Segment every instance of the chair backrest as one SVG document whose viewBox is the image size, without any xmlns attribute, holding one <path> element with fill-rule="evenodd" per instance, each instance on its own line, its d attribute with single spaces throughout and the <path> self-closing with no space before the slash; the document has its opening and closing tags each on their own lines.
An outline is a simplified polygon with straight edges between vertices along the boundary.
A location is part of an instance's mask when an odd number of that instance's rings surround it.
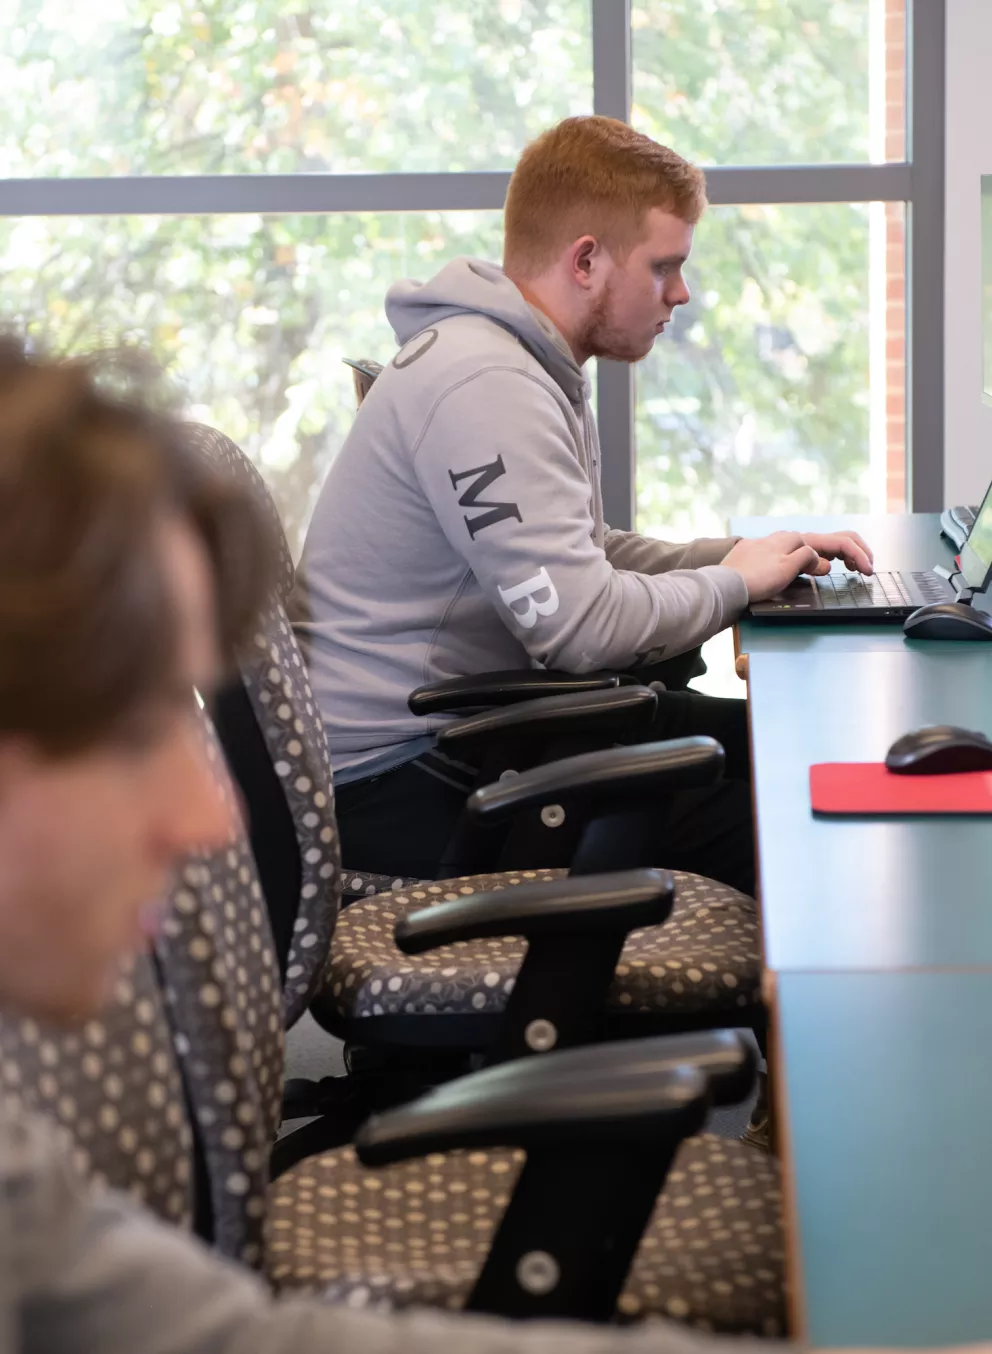
<svg viewBox="0 0 992 1354">
<path fill-rule="evenodd" d="M 287 1028 L 299 1018 L 322 983 L 341 896 L 340 853 L 334 812 L 332 778 L 323 724 L 310 687 L 304 663 L 285 609 L 295 579 L 292 559 L 272 497 L 254 466 L 229 438 L 203 425 L 189 424 L 190 444 L 213 464 L 247 483 L 268 512 L 279 537 L 281 563 L 279 580 L 254 637 L 239 661 L 242 683 L 222 692 L 213 715 L 229 766 L 248 805 L 252 841 L 283 979 L 284 1018 Z"/>
<path fill-rule="evenodd" d="M 155 951 L 125 966 L 106 1011 L 74 1033 L 56 1032 L 30 1020 L 0 1018 L 0 1077 L 5 1095 L 18 1107 L 47 1114 L 65 1132 L 80 1170 L 134 1195 L 165 1219 L 196 1229 L 222 1253 L 253 1266 L 261 1263 L 270 1152 L 280 1123 L 284 1065 L 283 1004 L 279 973 L 258 877 L 247 838 L 242 835 L 226 849 L 188 859 L 176 876 Z M 235 794 L 219 748 L 205 715 L 202 728 L 219 782 L 226 793 Z"/>
<path fill-rule="evenodd" d="M 356 359 L 346 358 L 342 360 L 352 369 L 353 382 L 357 406 L 360 407 L 377 377 L 383 369 L 382 364 L 368 358 Z"/>
<path fill-rule="evenodd" d="M 153 955 L 140 957 L 123 972 L 106 1012 L 74 1033 L 53 1032 L 29 1020 L 0 1019 L 0 1076 L 5 1094 L 25 1109 L 47 1113 L 68 1134 L 80 1169 L 136 1196 L 168 1221 L 192 1225 L 222 1253 L 255 1267 L 261 1263 L 270 1153 L 280 1124 L 284 1074 L 283 1002 L 279 973 L 259 882 L 248 840 L 242 833 L 226 849 L 189 858 L 177 874 Z M 227 794 L 235 795 L 221 752 L 205 715 L 202 726 L 218 781 Z"/>
<path fill-rule="evenodd" d="M 270 1152 L 280 1123 L 284 1073 L 283 1000 L 280 977 L 260 884 L 246 835 L 225 849 L 188 860 L 181 871 L 156 949 L 159 973 L 201 1147 L 212 1225 L 210 1239 L 219 1251 L 254 1267 L 261 1263 Z M 233 794 L 219 747 L 203 721 L 220 782 Z"/>
<path fill-rule="evenodd" d="M 49 1117 L 63 1133 L 80 1172 L 130 1193 L 163 1219 L 190 1228 L 194 1215 L 192 1133 L 180 1069 L 153 959 L 143 956 L 123 966 L 105 1011 L 70 1033 L 27 1018 L 0 1015 L 0 1077 L 5 1098 L 17 1108 Z"/>
</svg>

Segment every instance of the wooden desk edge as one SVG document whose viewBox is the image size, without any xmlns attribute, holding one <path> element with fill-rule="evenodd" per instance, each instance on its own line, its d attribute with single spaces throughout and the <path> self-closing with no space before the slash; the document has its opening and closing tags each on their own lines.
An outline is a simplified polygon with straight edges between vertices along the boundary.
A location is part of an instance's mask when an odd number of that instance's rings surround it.
<svg viewBox="0 0 992 1354">
<path fill-rule="evenodd" d="M 748 681 L 748 654 L 741 652 L 740 624 L 735 624 L 732 629 L 735 660 L 734 664 L 736 675 L 744 681 Z"/>
<path fill-rule="evenodd" d="M 787 1321 L 789 1334 L 793 1340 L 806 1342 L 806 1326 L 801 1244 L 797 1201 L 795 1192 L 785 1066 L 778 1018 L 776 973 L 765 966 L 764 944 L 762 936 L 761 996 L 769 1013 L 767 1059 L 771 1097 L 770 1120 L 774 1131 L 772 1141 L 779 1162 L 782 1187 L 782 1210 L 785 1250 Z M 741 679 L 748 681 L 748 655 L 740 652 L 739 628 L 734 626 L 735 670 Z M 754 794 L 754 751 L 749 702 L 748 707 L 748 734 L 752 779 L 752 798 Z M 760 877 L 757 838 L 755 837 L 755 857 Z M 758 892 L 760 918 L 760 882 Z"/>
<path fill-rule="evenodd" d="M 776 998 L 777 991 L 776 974 L 766 969 L 762 976 L 762 996 L 769 1010 L 769 1041 L 767 1051 L 775 1150 L 779 1161 L 782 1185 L 782 1208 L 785 1249 L 787 1320 L 790 1339 L 804 1343 L 807 1339 L 800 1227 L 794 1177 L 788 1107 L 787 1080 Z"/>
</svg>

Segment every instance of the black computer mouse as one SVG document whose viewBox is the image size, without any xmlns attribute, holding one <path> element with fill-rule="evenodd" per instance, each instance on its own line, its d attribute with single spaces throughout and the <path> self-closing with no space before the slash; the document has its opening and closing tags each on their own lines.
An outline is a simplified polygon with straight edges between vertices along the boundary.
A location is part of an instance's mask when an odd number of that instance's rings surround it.
<svg viewBox="0 0 992 1354">
<path fill-rule="evenodd" d="M 951 726 L 925 726 L 901 736 L 891 746 L 886 756 L 885 765 L 892 772 L 907 774 L 936 774 L 992 770 L 992 742 L 982 733 Z"/>
<path fill-rule="evenodd" d="M 943 602 L 923 606 L 911 613 L 904 623 L 904 632 L 907 637 L 919 639 L 976 640 L 992 640 L 992 615 L 963 602 Z"/>
</svg>

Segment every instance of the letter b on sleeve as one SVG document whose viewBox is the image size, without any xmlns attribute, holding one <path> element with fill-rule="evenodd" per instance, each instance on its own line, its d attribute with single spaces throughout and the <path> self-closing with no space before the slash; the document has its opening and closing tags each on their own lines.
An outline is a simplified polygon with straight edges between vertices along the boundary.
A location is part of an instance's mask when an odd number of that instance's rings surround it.
<svg viewBox="0 0 992 1354">
<path fill-rule="evenodd" d="M 500 598 L 523 628 L 532 629 L 536 624 L 539 616 L 549 616 L 555 614 L 559 608 L 560 602 L 557 591 L 546 568 L 542 567 L 537 574 L 517 585 L 507 589 L 498 586 Z M 521 602 L 525 603 L 524 610 L 519 610 L 515 604 Z"/>
</svg>

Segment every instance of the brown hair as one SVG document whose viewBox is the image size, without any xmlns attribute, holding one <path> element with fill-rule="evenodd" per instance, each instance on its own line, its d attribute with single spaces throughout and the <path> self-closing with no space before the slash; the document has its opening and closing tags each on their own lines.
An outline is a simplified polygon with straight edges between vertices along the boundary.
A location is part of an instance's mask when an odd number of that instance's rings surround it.
<svg viewBox="0 0 992 1354">
<path fill-rule="evenodd" d="M 27 355 L 15 340 L 0 339 L 0 735 L 24 735 L 52 754 L 78 752 L 114 735 L 151 698 L 175 687 L 178 620 L 163 560 L 160 525 L 172 515 L 188 525 L 206 550 L 214 582 L 219 644 L 227 661 L 247 637 L 273 579 L 275 548 L 262 508 L 247 487 L 209 467 L 186 446 L 183 423 L 154 407 L 147 380 L 135 380 L 134 364 L 91 359 L 59 362 Z"/>
<path fill-rule="evenodd" d="M 703 172 L 672 151 L 620 121 L 600 116 L 570 117 L 541 135 L 525 149 L 510 180 L 504 211 L 504 267 L 511 276 L 533 277 L 549 266 L 561 248 L 585 234 L 593 236 L 610 252 L 620 258 L 638 241 L 647 209 L 657 206 L 694 225 L 707 206 Z"/>
</svg>

